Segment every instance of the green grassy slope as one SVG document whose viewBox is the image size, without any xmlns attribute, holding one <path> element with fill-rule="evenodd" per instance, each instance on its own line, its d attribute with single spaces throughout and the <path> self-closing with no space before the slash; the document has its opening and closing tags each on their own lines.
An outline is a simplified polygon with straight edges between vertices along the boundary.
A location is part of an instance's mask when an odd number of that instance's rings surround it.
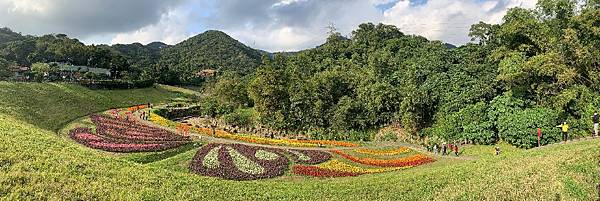
<svg viewBox="0 0 600 201">
<path fill-rule="evenodd" d="M 67 139 L 59 137 L 52 131 L 67 119 L 72 119 L 89 111 L 101 110 L 114 105 L 126 105 L 136 100 L 112 97 L 113 92 L 87 92 L 92 94 L 103 93 L 111 103 L 92 103 L 83 110 L 69 111 L 75 105 L 83 105 L 89 98 L 74 98 L 67 104 L 59 104 L 51 111 L 55 114 L 48 114 L 43 110 L 36 114 L 13 102 L 5 102 L 7 98 L 0 99 L 0 155 L 0 200 L 60 199 L 107 200 L 254 200 L 270 199 L 283 200 L 434 200 L 455 199 L 492 200 L 496 199 L 517 200 L 539 199 L 546 200 L 559 198 L 566 200 L 597 200 L 596 185 L 600 184 L 600 139 L 530 150 L 506 149 L 502 156 L 492 156 L 493 147 L 487 146 L 475 146 L 466 149 L 464 153 L 479 159 L 467 161 L 450 160 L 408 170 L 349 178 L 323 179 L 303 178 L 275 179 L 238 182 L 193 175 L 178 167 L 166 168 L 193 156 L 192 150 L 160 162 L 143 165 L 80 146 Z M 48 89 L 56 87 L 53 93 L 33 93 L 31 99 L 41 100 L 75 94 L 74 89 L 83 90 L 77 87 L 61 85 L 49 85 Z M 44 88 L 43 84 L 16 84 L 0 83 L 1 96 L 7 91 L 25 88 Z M 37 102 L 27 102 L 37 108 L 44 108 L 50 101 Z M 155 92 L 156 99 L 173 96 L 167 92 Z M 135 93 L 135 90 L 115 92 L 116 96 Z M 35 121 L 45 118 L 62 118 L 54 120 Z"/>
<path fill-rule="evenodd" d="M 50 83 L 24 83 L 0 82 L 0 113 L 8 114 L 20 120 L 30 123 L 43 129 L 55 130 L 60 129 L 63 124 L 71 121 L 75 118 L 94 112 L 105 110 L 114 107 L 125 107 L 138 104 L 164 102 L 171 98 L 180 96 L 163 88 L 154 89 L 154 88 L 127 90 L 91 90 L 77 85 Z"/>
</svg>

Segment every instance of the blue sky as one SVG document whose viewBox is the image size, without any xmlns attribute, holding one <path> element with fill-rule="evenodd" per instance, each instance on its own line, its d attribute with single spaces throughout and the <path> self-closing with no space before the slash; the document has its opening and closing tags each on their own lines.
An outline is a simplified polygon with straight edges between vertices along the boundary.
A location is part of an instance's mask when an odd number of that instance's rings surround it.
<svg viewBox="0 0 600 201">
<path fill-rule="evenodd" d="M 507 9 L 518 6 L 533 9 L 537 0 L 351 0 L 168 0 L 84 0 L 0 0 L 0 27 L 5 26 L 26 34 L 64 33 L 80 39 L 87 44 L 146 43 L 158 41 L 174 44 L 210 29 L 221 30 L 244 43 L 255 48 L 271 51 L 292 51 L 314 47 L 324 42 L 328 24 L 334 24 L 341 33 L 348 36 L 359 24 L 364 22 L 383 23 L 395 25 L 404 33 L 421 35 L 433 40 L 438 40 L 459 45 L 469 41 L 468 34 L 469 25 L 482 21 L 490 23 L 500 23 Z"/>
</svg>

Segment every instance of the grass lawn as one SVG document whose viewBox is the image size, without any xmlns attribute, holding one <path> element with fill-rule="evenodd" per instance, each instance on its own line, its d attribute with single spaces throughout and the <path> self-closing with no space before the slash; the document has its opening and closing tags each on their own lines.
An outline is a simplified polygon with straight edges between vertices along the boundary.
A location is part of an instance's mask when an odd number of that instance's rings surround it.
<svg viewBox="0 0 600 201">
<path fill-rule="evenodd" d="M 106 91 L 92 91 L 78 86 L 65 84 L 37 84 L 0 82 L 0 200 L 70 200 L 74 199 L 89 200 L 320 200 L 553 200 L 558 198 L 565 200 L 597 200 L 599 195 L 597 187 L 600 183 L 600 139 L 577 142 L 528 150 L 521 150 L 502 144 L 503 155 L 493 156 L 493 146 L 464 146 L 463 154 L 474 159 L 468 160 L 443 159 L 435 163 L 400 171 L 354 177 L 322 179 L 294 176 L 271 179 L 239 182 L 194 175 L 187 172 L 187 162 L 196 153 L 194 148 L 152 157 L 140 156 L 117 157 L 107 153 L 86 148 L 56 134 L 62 125 L 89 113 L 146 102 L 161 102 L 183 96 L 165 89 L 149 89 Z"/>
</svg>

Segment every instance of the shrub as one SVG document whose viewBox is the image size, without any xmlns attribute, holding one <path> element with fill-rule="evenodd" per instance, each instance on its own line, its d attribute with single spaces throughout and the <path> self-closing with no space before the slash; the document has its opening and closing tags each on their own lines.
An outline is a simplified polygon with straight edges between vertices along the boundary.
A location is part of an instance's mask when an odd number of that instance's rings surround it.
<svg viewBox="0 0 600 201">
<path fill-rule="evenodd" d="M 531 148 L 537 146 L 537 127 L 541 128 L 543 133 L 541 140 L 542 145 L 558 142 L 561 138 L 559 128 L 554 128 L 558 123 L 558 113 L 552 109 L 544 108 L 527 108 L 529 109 L 519 110 L 507 116 L 500 118 L 498 124 L 498 129 L 500 137 L 511 144 L 521 148 Z"/>
<path fill-rule="evenodd" d="M 436 122 L 428 131 L 447 140 L 468 140 L 480 144 L 488 144 L 494 142 L 496 139 L 493 130 L 493 123 L 489 120 L 487 112 L 487 104 L 480 102 L 476 104 L 468 105 L 456 112 L 448 114 L 438 114 L 438 119 Z"/>
<path fill-rule="evenodd" d="M 394 142 L 398 140 L 398 137 L 396 133 L 392 131 L 388 131 L 384 133 L 381 138 L 382 141 L 392 141 Z"/>
<path fill-rule="evenodd" d="M 254 120 L 254 115 L 252 109 L 237 109 L 232 113 L 226 114 L 221 117 L 226 124 L 240 127 L 249 127 L 253 125 L 255 121 Z"/>
</svg>

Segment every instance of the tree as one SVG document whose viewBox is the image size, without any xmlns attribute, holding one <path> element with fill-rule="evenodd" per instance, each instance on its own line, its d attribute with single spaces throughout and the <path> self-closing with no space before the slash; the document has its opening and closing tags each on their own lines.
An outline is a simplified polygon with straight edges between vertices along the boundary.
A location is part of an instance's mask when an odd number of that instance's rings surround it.
<svg viewBox="0 0 600 201">
<path fill-rule="evenodd" d="M 471 37 L 471 41 L 477 41 L 482 45 L 488 44 L 492 39 L 490 38 L 493 36 L 493 32 L 497 29 L 497 26 L 485 23 L 480 21 L 479 23 L 472 25 L 471 26 L 468 36 Z"/>
<path fill-rule="evenodd" d="M 270 62 L 268 58 L 264 57 L 263 65 L 257 70 L 255 79 L 250 84 L 248 90 L 250 96 L 255 104 L 255 108 L 259 115 L 261 122 L 273 128 L 287 128 L 286 122 L 287 110 L 289 106 L 289 96 L 287 92 L 287 87 L 288 85 L 286 76 L 282 70 L 285 59 L 280 55 L 276 55 L 274 61 Z"/>
<path fill-rule="evenodd" d="M 249 97 L 247 88 L 248 84 L 248 81 L 235 72 L 231 71 L 228 71 L 219 76 L 218 80 L 214 88 L 214 94 L 219 100 L 223 104 L 231 105 L 238 108 L 241 107 L 247 107 L 252 106 L 252 101 Z"/>
<path fill-rule="evenodd" d="M 14 63 L 12 62 L 10 62 L 5 59 L 1 57 L 0 58 L 0 79 L 5 79 L 9 78 L 12 74 L 11 70 L 10 72 L 10 67 L 14 65 Z"/>
</svg>

